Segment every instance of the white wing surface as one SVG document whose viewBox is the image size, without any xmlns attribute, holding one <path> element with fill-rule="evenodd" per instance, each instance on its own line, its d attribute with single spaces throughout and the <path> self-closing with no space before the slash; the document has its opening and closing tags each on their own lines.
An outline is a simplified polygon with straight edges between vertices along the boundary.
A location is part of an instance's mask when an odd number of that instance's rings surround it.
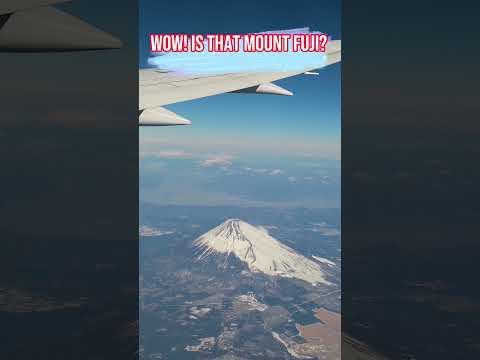
<svg viewBox="0 0 480 360">
<path fill-rule="evenodd" d="M 164 109 L 157 112 L 156 118 L 150 110 L 170 104 L 231 92 L 239 92 L 293 96 L 291 92 L 271 82 L 316 70 L 308 68 L 301 71 L 291 72 L 249 73 L 236 73 L 201 76 L 188 75 L 164 71 L 160 69 L 144 69 L 139 72 L 139 99 L 140 125 L 178 125 L 169 123 L 172 116 L 170 111 L 167 118 L 162 116 Z M 326 52 L 327 59 L 324 67 L 341 61 L 341 40 L 328 42 Z"/>
</svg>

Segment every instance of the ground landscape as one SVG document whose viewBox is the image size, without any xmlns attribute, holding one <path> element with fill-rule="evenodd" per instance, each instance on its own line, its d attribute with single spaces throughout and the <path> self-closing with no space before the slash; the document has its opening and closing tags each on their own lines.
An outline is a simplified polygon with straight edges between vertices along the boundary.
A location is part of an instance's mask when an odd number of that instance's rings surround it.
<svg viewBox="0 0 480 360">
<path fill-rule="evenodd" d="M 221 360 L 265 359 L 340 359 L 340 218 L 338 210 L 323 209 L 309 210 L 304 209 L 286 210 L 259 208 L 161 206 L 141 204 L 140 225 L 140 359 L 216 359 Z"/>
</svg>

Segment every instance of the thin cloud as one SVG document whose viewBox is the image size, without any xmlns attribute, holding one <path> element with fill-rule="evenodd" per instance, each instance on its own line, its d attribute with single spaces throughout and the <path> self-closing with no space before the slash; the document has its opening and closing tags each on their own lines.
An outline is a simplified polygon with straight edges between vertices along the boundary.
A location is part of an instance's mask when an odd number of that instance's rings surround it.
<svg viewBox="0 0 480 360">
<path fill-rule="evenodd" d="M 275 169 L 257 168 L 245 167 L 242 169 L 249 173 L 255 174 L 268 175 L 274 176 L 284 174 L 284 171 L 280 169 Z"/>
<path fill-rule="evenodd" d="M 340 160 L 340 140 L 336 138 L 319 138 L 314 141 L 299 138 L 297 141 L 290 139 L 272 141 L 268 138 L 251 136 L 248 140 L 242 139 L 225 134 L 221 134 L 221 136 L 199 136 L 185 135 L 180 137 L 169 134 L 163 134 L 159 136 L 149 133 L 145 133 L 140 135 L 140 143 L 141 147 L 150 149 L 158 146 L 168 147 L 182 146 L 192 152 L 211 152 L 220 149 L 229 153 L 238 154 L 255 154 L 257 157 L 259 153 L 266 154 L 274 154 L 278 157 L 279 156 L 298 157 L 311 160 L 315 159 L 332 160 Z"/>
<path fill-rule="evenodd" d="M 232 165 L 232 161 L 233 157 L 229 155 L 218 155 L 206 159 L 200 162 L 201 167 L 213 167 L 218 166 L 216 167 L 226 168 Z"/>
<path fill-rule="evenodd" d="M 183 150 L 163 150 L 159 151 L 148 151 L 140 152 L 140 157 L 143 158 L 150 157 L 154 158 L 175 159 L 187 159 L 192 158 L 195 156 L 194 155 L 190 153 Z"/>
</svg>

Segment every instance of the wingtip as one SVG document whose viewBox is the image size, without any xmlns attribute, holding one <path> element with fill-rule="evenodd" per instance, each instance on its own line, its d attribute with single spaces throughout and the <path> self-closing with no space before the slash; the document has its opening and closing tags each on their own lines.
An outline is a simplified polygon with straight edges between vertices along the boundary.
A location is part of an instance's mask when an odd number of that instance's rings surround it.
<svg viewBox="0 0 480 360">
<path fill-rule="evenodd" d="M 117 37 L 109 33 L 97 29 L 97 35 L 95 40 L 92 36 L 92 41 L 97 42 L 97 46 L 102 46 L 106 49 L 118 49 L 123 47 L 124 45 L 122 41 Z"/>
<path fill-rule="evenodd" d="M 117 49 L 123 47 L 122 41 L 116 37 L 83 21 L 78 18 L 52 7 L 41 7 L 13 13 L 3 25 L 0 40 L 0 51 L 21 52 L 48 52 L 94 50 Z"/>
</svg>

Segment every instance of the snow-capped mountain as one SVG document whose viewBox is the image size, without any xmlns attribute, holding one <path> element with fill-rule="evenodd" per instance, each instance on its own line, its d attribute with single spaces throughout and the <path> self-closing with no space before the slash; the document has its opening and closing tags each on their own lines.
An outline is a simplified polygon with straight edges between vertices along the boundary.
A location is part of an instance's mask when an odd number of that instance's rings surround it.
<svg viewBox="0 0 480 360">
<path fill-rule="evenodd" d="M 220 256 L 224 256 L 226 261 L 230 255 L 235 256 L 248 265 L 250 271 L 263 273 L 267 275 L 301 279 L 312 284 L 330 284 L 325 278 L 325 274 L 322 270 L 322 265 L 304 256 L 270 236 L 267 230 L 261 227 L 256 227 L 238 219 L 230 219 L 194 240 L 194 245 L 200 253 L 198 260 Z"/>
</svg>

